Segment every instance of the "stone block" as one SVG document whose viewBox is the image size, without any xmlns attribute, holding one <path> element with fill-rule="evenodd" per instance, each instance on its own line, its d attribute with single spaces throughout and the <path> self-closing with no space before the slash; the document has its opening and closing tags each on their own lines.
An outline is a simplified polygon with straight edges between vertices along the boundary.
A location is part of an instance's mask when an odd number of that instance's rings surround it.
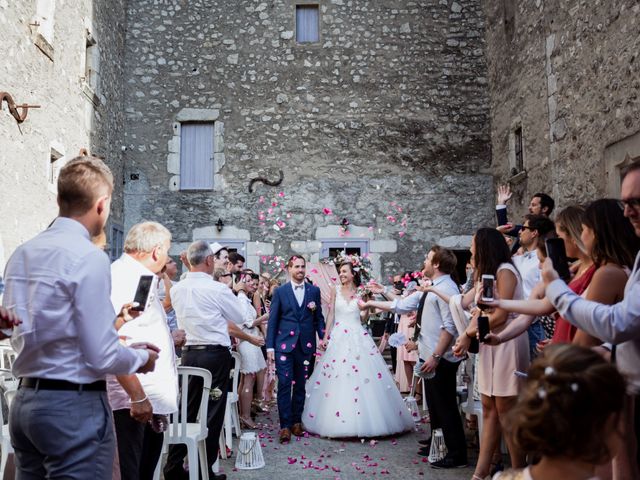
<svg viewBox="0 0 640 480">
<path fill-rule="evenodd" d="M 262 242 L 247 242 L 246 247 L 246 251 L 247 255 L 263 256 L 264 255 L 274 255 L 274 246 L 272 243 Z"/>
<path fill-rule="evenodd" d="M 202 240 L 217 241 L 222 244 L 224 244 L 224 239 L 231 240 L 240 240 L 249 241 L 251 237 L 248 230 L 239 228 L 233 225 L 225 225 L 222 232 L 218 232 L 216 225 L 211 225 L 195 228 L 192 231 L 192 236 L 193 240 Z"/>
<path fill-rule="evenodd" d="M 179 191 L 180 189 L 180 175 L 175 175 L 170 178 L 169 183 L 169 190 L 172 191 Z"/>
<path fill-rule="evenodd" d="M 170 153 L 167 157 L 167 169 L 168 173 L 179 175 L 180 173 L 180 153 Z"/>
<path fill-rule="evenodd" d="M 180 136 L 173 135 L 169 140 L 168 143 L 168 151 L 171 153 L 180 153 Z"/>
<path fill-rule="evenodd" d="M 370 253 L 393 253 L 397 252 L 397 242 L 394 240 L 385 239 L 383 240 L 372 240 L 369 245 L 369 249 Z"/>
<path fill-rule="evenodd" d="M 219 117 L 219 110 L 215 109 L 193 108 L 185 108 L 180 110 L 176 116 L 176 120 L 179 122 L 195 122 L 200 121 L 205 122 L 209 121 L 210 122 L 217 120 Z"/>
</svg>

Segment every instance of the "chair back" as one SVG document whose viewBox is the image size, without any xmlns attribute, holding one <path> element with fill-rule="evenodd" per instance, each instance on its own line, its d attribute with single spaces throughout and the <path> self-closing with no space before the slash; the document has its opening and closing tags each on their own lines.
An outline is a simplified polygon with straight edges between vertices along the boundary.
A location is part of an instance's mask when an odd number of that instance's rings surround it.
<svg viewBox="0 0 640 480">
<path fill-rule="evenodd" d="M 16 356 L 16 352 L 8 345 L 0 345 L 0 369 L 11 370 L 13 364 Z"/>
<path fill-rule="evenodd" d="M 167 438 L 172 440 L 176 443 L 183 443 L 178 440 L 187 438 L 187 408 L 190 388 L 196 388 L 198 383 L 202 383 L 202 392 L 198 414 L 198 418 L 196 422 L 200 427 L 200 433 L 206 434 L 207 430 L 207 412 L 212 380 L 212 375 L 208 370 L 200 368 L 181 366 L 177 368 L 180 394 L 179 394 L 178 411 L 170 415 L 169 424 L 167 431 Z"/>
<path fill-rule="evenodd" d="M 240 372 L 241 356 L 239 352 L 233 351 L 231 353 L 234 361 L 234 365 L 233 365 L 231 374 L 232 376 L 232 390 L 233 394 L 237 395 L 239 386 Z"/>
</svg>

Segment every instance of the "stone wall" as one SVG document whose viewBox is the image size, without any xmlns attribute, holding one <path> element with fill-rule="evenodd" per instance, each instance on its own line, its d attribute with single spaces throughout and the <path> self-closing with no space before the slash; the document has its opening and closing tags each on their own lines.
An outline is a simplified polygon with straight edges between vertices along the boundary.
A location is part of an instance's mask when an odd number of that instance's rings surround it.
<svg viewBox="0 0 640 480">
<path fill-rule="evenodd" d="M 492 165 L 498 182 L 506 182 L 512 175 L 509 158 L 513 156 L 513 129 L 521 123 L 524 135 L 524 159 L 526 174 L 519 174 L 513 179 L 515 216 L 523 214 L 532 193 L 543 191 L 555 196 L 560 208 L 569 203 L 586 201 L 604 195 L 614 196 L 618 194 L 620 164 L 640 156 L 640 128 L 638 122 L 640 79 L 638 60 L 640 45 L 640 4 L 632 0 L 552 2 L 543 0 L 515 2 L 511 10 L 503 0 L 485 0 L 484 7 L 487 23 L 486 36 L 491 108 Z"/>
<path fill-rule="evenodd" d="M 16 102 L 40 105 L 39 109 L 30 110 L 25 122 L 19 125 L 8 113 L 7 105 L 3 103 L 0 115 L 0 219 L 0 269 L 16 247 L 45 228 L 57 216 L 55 177 L 61 165 L 78 154 L 81 148 L 86 148 L 99 155 L 104 155 L 114 170 L 116 184 L 112 212 L 115 221 L 123 222 L 121 142 L 122 134 L 122 61 L 124 42 L 124 0 L 112 1 L 71 0 L 57 3 L 49 18 L 43 18 L 40 8 L 49 2 L 0 0 L 0 50 L 4 58 L 0 65 L 0 90 L 9 92 Z M 93 87 L 85 76 L 85 57 L 88 30 L 97 45 L 92 63 L 96 75 Z M 51 168 L 51 155 L 59 158 Z"/>
<path fill-rule="evenodd" d="M 467 247 L 469 232 L 492 220 L 492 179 L 488 171 L 490 157 L 482 10 L 478 1 L 372 1 L 324 0 L 320 3 L 320 43 L 297 44 L 295 29 L 295 2 L 288 0 L 231 2 L 211 0 L 168 1 L 130 0 L 128 4 L 128 35 L 126 45 L 126 227 L 145 218 L 159 220 L 174 233 L 174 254 L 195 238 L 245 241 L 253 263 L 261 255 L 303 253 L 314 259 L 322 239 L 369 240 L 377 269 L 385 275 L 400 267 L 417 268 L 427 246 L 447 236 L 458 247 Z M 179 117 L 186 114 L 216 118 L 215 189 L 207 191 L 180 191 L 179 186 Z M 261 196 L 279 201 L 278 209 L 286 226 L 275 231 L 272 218 L 260 225 Z M 278 169 L 284 172 L 284 182 L 276 188 L 257 184 L 253 195 L 248 192 L 249 181 L 256 177 L 278 178 Z M 346 237 L 340 237 L 339 222 L 346 217 L 351 224 Z M 219 234 L 213 223 L 222 218 L 225 226 Z M 403 214 L 409 214 L 406 228 L 400 225 Z M 333 215 L 323 215 L 323 208 L 331 208 Z M 396 223 L 386 218 L 395 211 Z"/>
</svg>

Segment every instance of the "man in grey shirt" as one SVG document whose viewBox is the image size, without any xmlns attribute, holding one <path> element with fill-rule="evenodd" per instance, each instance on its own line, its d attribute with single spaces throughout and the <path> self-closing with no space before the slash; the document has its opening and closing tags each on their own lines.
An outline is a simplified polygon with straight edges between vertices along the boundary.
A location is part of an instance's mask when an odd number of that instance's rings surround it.
<svg viewBox="0 0 640 480">
<path fill-rule="evenodd" d="M 445 458 L 432 464 L 432 468 L 454 468 L 466 466 L 467 462 L 466 442 L 460 414 L 457 407 L 456 374 L 461 359 L 453 355 L 452 348 L 458 335 L 448 303 L 432 292 L 417 292 L 409 296 L 389 302 L 367 302 L 368 306 L 403 314 L 418 310 L 420 332 L 416 343 L 412 341 L 406 344 L 407 351 L 418 349 L 420 358 L 423 362 L 422 372 L 435 375 L 425 379 L 425 389 L 432 429 L 441 428 L 448 451 Z M 433 246 L 424 260 L 423 274 L 432 280 L 432 287 L 448 295 L 460 294 L 458 287 L 450 275 L 455 269 L 457 260 L 453 252 L 438 246 Z M 429 445 L 427 440 L 419 453 L 428 456 Z"/>
<path fill-rule="evenodd" d="M 640 255 L 639 253 L 625 288 L 624 300 L 614 305 L 604 305 L 584 299 L 572 292 L 554 269 L 551 260 L 547 259 L 543 265 L 542 276 L 546 286 L 546 295 L 565 320 L 590 334 L 604 341 L 617 345 L 616 362 L 620 370 L 628 377 L 630 392 L 633 394 L 636 408 L 634 423 L 637 441 L 639 434 L 640 402 L 638 401 L 640 392 Z M 636 235 L 640 236 L 640 162 L 636 162 L 629 167 L 624 176 L 621 188 L 621 207 L 634 228 Z M 636 448 L 636 461 L 638 453 Z"/>
</svg>

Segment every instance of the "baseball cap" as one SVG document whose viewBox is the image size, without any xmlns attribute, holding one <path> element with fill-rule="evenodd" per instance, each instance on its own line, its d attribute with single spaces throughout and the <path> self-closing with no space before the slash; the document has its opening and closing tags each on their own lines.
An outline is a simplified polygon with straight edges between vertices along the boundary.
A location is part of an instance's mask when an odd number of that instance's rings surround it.
<svg viewBox="0 0 640 480">
<path fill-rule="evenodd" d="M 212 242 L 214 243 L 210 243 L 209 245 L 214 255 L 218 253 L 221 250 L 226 247 L 217 242 Z"/>
</svg>

